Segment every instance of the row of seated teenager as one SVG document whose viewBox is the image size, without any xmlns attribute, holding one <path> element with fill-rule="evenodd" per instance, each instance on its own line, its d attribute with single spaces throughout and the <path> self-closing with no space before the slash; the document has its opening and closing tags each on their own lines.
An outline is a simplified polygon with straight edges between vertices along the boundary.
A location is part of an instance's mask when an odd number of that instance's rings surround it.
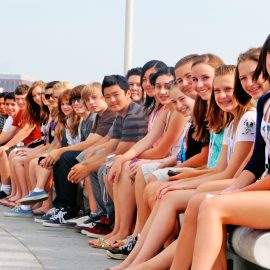
<svg viewBox="0 0 270 270">
<path fill-rule="evenodd" d="M 13 93 L 6 93 L 0 96 L 0 175 L 1 179 L 0 204 L 9 208 L 4 212 L 4 216 L 13 218 L 29 217 L 46 227 L 62 228 L 71 227 L 90 238 L 89 245 L 95 248 L 105 249 L 108 257 L 124 261 L 110 270 L 131 269 L 190 269 L 195 270 L 226 269 L 226 224 L 246 226 L 259 229 L 270 229 L 269 191 L 270 185 L 269 170 L 270 72 L 270 35 L 261 48 L 252 48 L 239 55 L 236 65 L 225 64 L 221 58 L 210 53 L 200 55 L 192 54 L 182 57 L 173 68 L 158 60 L 150 60 L 140 68 L 133 68 L 125 75 L 106 75 L 101 83 L 93 82 L 86 85 L 73 86 L 70 82 L 50 82 L 36 81 L 31 86 L 19 85 Z M 184 212 L 184 220 L 180 227 L 179 216 Z"/>
</svg>

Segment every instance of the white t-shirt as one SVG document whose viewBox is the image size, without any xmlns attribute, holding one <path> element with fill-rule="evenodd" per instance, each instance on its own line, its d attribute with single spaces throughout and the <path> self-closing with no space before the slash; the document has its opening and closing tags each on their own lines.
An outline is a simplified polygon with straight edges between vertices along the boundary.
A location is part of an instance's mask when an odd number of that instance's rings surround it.
<svg viewBox="0 0 270 270">
<path fill-rule="evenodd" d="M 234 152 L 236 143 L 242 141 L 249 141 L 254 142 L 255 140 L 256 124 L 256 113 L 255 109 L 254 109 L 243 114 L 243 115 L 240 120 L 236 130 L 235 134 L 233 134 L 234 120 L 230 123 L 228 127 L 225 128 L 223 140 L 223 144 L 228 146 L 227 163 L 230 160 Z"/>
<path fill-rule="evenodd" d="M 7 131 L 12 125 L 13 121 L 13 117 L 11 116 L 9 116 L 6 120 L 4 125 L 2 131 Z"/>
</svg>

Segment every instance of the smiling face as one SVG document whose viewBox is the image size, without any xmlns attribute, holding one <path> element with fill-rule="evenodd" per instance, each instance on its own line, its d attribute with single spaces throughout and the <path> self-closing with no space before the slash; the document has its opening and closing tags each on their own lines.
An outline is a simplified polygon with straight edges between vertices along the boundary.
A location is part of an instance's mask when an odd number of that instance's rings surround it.
<svg viewBox="0 0 270 270">
<path fill-rule="evenodd" d="M 126 109 L 129 103 L 131 94 L 129 90 L 126 92 L 117 85 L 115 85 L 108 87 L 104 88 L 104 97 L 107 104 L 110 109 L 114 112 L 121 112 Z"/>
<path fill-rule="evenodd" d="M 62 98 L 61 103 L 61 111 L 65 114 L 63 115 L 68 116 L 72 113 L 73 109 L 71 105 L 69 104 L 69 100 L 66 98 Z"/>
<path fill-rule="evenodd" d="M 217 104 L 223 111 L 228 112 L 234 114 L 238 106 L 238 104 L 233 94 L 234 90 L 234 75 L 235 74 L 231 73 L 229 74 L 216 76 L 214 80 L 214 90 L 215 100 Z"/>
<path fill-rule="evenodd" d="M 70 100 L 71 105 L 74 111 L 77 115 L 81 116 L 86 112 L 86 108 L 84 104 L 84 103 L 81 98 L 75 98 Z"/>
<path fill-rule="evenodd" d="M 23 110 L 24 109 L 26 104 L 26 100 L 25 100 L 26 98 L 26 94 L 20 95 L 16 95 L 15 93 L 15 100 L 19 108 Z"/>
<path fill-rule="evenodd" d="M 209 65 L 202 63 L 201 63 L 192 67 L 191 74 L 192 72 L 192 82 L 194 89 L 200 97 L 204 100 L 209 101 L 211 96 L 215 69 Z"/>
<path fill-rule="evenodd" d="M 252 60 L 247 60 L 242 62 L 238 65 L 239 77 L 240 81 L 243 88 L 252 98 L 257 99 L 261 97 L 264 93 L 266 91 L 265 86 L 265 82 L 261 74 L 258 79 L 259 80 L 254 81 L 253 79 L 253 75 L 258 63 Z"/>
<path fill-rule="evenodd" d="M 154 97 L 155 95 L 155 90 L 153 85 L 151 85 L 150 80 L 150 75 L 156 72 L 156 70 L 153 66 L 152 68 L 148 69 L 145 73 L 142 79 L 142 87 L 146 93 L 149 97 Z"/>
<path fill-rule="evenodd" d="M 15 100 L 13 99 L 6 99 L 5 104 L 6 111 L 8 115 L 9 116 L 10 116 L 14 118 L 17 114 L 19 110 L 19 108 Z"/>
<path fill-rule="evenodd" d="M 41 93 L 42 95 L 42 88 L 39 86 L 35 87 L 32 91 L 32 97 L 35 103 L 36 103 L 41 106 L 42 102 Z"/>
<path fill-rule="evenodd" d="M 192 77 L 191 70 L 192 62 L 190 62 L 180 66 L 175 70 L 176 80 L 178 86 L 180 91 L 191 98 L 196 99 L 194 98 L 198 95 L 197 94 L 193 87 L 192 82 Z"/>
<path fill-rule="evenodd" d="M 155 84 L 155 93 L 156 97 L 162 105 L 165 105 L 170 103 L 170 101 L 169 92 L 171 87 L 171 83 L 174 79 L 175 78 L 171 75 L 165 75 L 167 74 L 157 77 Z"/>
<path fill-rule="evenodd" d="M 143 98 L 142 94 L 142 90 L 140 82 L 140 76 L 138 75 L 130 75 L 128 79 L 129 89 L 131 93 L 131 97 L 133 101 L 139 101 Z"/>
<path fill-rule="evenodd" d="M 175 110 L 180 113 L 184 115 L 186 117 L 190 116 L 192 113 L 195 101 L 191 98 L 186 95 L 180 91 L 179 90 L 177 86 L 174 86 L 170 91 L 170 98 Z"/>
</svg>

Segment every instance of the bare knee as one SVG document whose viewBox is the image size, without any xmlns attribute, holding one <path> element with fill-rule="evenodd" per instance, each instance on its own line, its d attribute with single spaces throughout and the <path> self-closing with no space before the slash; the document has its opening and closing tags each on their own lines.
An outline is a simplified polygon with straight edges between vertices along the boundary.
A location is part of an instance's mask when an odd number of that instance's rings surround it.
<svg viewBox="0 0 270 270">
<path fill-rule="evenodd" d="M 219 211 L 217 201 L 218 201 L 217 198 L 213 197 L 209 197 L 211 198 L 205 198 L 201 203 L 199 209 L 198 217 L 198 221 L 205 220 L 210 220 L 215 217 L 218 217 L 220 212 Z"/>
<path fill-rule="evenodd" d="M 148 204 L 149 205 L 153 205 L 156 201 L 156 192 L 159 187 L 160 187 L 160 183 L 158 182 L 152 182 L 150 183 L 145 187 L 143 196 L 144 202 Z"/>
</svg>

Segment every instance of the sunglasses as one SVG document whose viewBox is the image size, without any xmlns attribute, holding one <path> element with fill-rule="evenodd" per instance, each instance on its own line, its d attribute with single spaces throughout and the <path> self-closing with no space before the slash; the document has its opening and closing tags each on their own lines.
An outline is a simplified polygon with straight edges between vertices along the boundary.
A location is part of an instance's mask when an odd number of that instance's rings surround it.
<svg viewBox="0 0 270 270">
<path fill-rule="evenodd" d="M 50 100 L 48 99 L 53 98 L 53 94 L 44 94 L 45 98 L 45 99 Z"/>
<path fill-rule="evenodd" d="M 71 98 L 69 101 L 70 106 L 71 105 L 75 103 L 76 102 L 80 103 L 81 99 L 80 97 L 73 97 L 75 98 Z"/>
</svg>

